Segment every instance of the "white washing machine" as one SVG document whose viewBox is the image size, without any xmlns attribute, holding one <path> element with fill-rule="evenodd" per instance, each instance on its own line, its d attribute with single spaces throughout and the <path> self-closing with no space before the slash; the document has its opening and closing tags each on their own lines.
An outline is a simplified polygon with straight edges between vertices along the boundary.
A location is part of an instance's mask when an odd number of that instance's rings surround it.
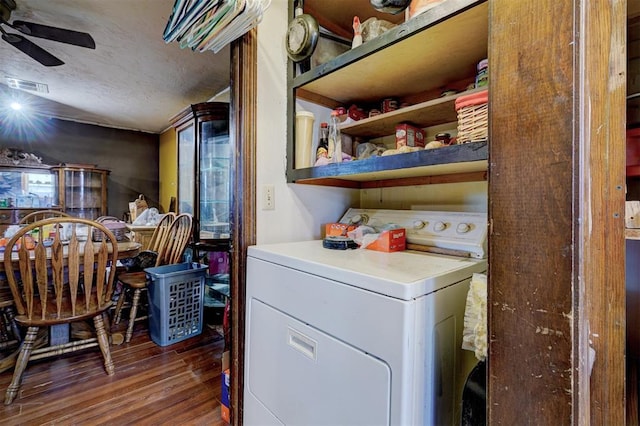
<svg viewBox="0 0 640 426">
<path fill-rule="evenodd" d="M 386 253 L 363 249 L 341 250 L 324 249 L 320 240 L 249 247 L 247 268 L 244 415 L 245 425 L 430 425 L 459 423 L 462 388 L 466 377 L 476 362 L 472 352 L 461 350 L 462 333 L 467 290 L 473 273 L 486 271 L 487 216 L 482 213 L 436 212 L 350 209 L 340 221 L 374 224 L 394 223 L 406 228 L 408 243 L 432 247 L 457 255 L 445 255 L 408 250 L 402 252 Z"/>
</svg>

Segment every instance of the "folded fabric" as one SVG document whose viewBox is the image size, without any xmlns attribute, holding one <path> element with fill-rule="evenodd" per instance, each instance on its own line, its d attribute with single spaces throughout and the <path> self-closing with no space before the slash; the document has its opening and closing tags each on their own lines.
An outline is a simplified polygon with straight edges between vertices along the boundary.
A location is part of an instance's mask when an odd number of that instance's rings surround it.
<svg viewBox="0 0 640 426">
<path fill-rule="evenodd" d="M 157 252 L 150 250 L 144 250 L 140 252 L 135 257 L 123 259 L 121 261 L 127 272 L 140 272 L 147 268 L 153 267 L 155 266 L 158 254 Z"/>
</svg>

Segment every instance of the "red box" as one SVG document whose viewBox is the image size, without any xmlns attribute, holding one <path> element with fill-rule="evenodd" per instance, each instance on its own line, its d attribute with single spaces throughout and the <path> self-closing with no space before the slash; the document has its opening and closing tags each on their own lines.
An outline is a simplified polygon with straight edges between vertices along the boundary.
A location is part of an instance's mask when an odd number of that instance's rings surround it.
<svg viewBox="0 0 640 426">
<path fill-rule="evenodd" d="M 415 147 L 425 147 L 425 136 L 424 131 L 420 128 L 411 125 L 409 124 L 404 123 L 396 125 L 396 134 L 396 148 L 400 148 L 404 146 Z"/>
<path fill-rule="evenodd" d="M 365 249 L 387 252 L 391 252 L 402 251 L 406 249 L 406 231 L 404 228 L 400 228 L 382 232 L 378 238 L 372 243 L 366 246 Z"/>
<path fill-rule="evenodd" d="M 358 226 L 348 224 L 338 223 L 327 223 L 324 227 L 324 235 L 322 235 L 323 238 L 327 236 L 347 236 L 347 232 L 354 230 Z"/>
<path fill-rule="evenodd" d="M 627 176 L 640 176 L 640 128 L 628 129 L 626 135 L 626 172 Z"/>
</svg>

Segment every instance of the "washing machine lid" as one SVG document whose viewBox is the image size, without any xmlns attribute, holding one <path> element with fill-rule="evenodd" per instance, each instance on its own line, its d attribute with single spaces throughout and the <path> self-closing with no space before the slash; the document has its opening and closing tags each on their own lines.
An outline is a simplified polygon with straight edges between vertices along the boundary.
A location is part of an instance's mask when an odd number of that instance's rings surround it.
<svg viewBox="0 0 640 426">
<path fill-rule="evenodd" d="M 457 257 L 411 251 L 389 253 L 363 249 L 341 250 L 332 250 L 323 248 L 321 239 L 310 241 L 252 246 L 248 248 L 248 256 L 367 290 L 403 300 L 412 300 L 452 284 L 471 277 L 473 273 L 486 271 L 486 260 Z"/>
</svg>

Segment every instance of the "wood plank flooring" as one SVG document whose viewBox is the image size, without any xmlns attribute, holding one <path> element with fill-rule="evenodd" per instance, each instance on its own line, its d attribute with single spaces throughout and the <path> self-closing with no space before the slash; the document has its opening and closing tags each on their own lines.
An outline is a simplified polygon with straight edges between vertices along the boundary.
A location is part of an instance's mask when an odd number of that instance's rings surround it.
<svg viewBox="0 0 640 426">
<path fill-rule="evenodd" d="M 12 378 L 13 370 L 0 373 L 0 425 L 107 425 L 197 425 L 220 426 L 227 425 L 220 418 L 221 370 L 221 359 L 224 341 L 218 332 L 204 325 L 202 335 L 165 347 L 158 346 L 149 339 L 146 327 L 137 323 L 132 342 L 111 346 L 111 352 L 115 367 L 115 376 L 106 376 L 99 349 L 95 348 L 55 358 L 30 362 L 24 374 L 19 395 L 10 406 L 3 405 L 4 393 Z"/>
</svg>

